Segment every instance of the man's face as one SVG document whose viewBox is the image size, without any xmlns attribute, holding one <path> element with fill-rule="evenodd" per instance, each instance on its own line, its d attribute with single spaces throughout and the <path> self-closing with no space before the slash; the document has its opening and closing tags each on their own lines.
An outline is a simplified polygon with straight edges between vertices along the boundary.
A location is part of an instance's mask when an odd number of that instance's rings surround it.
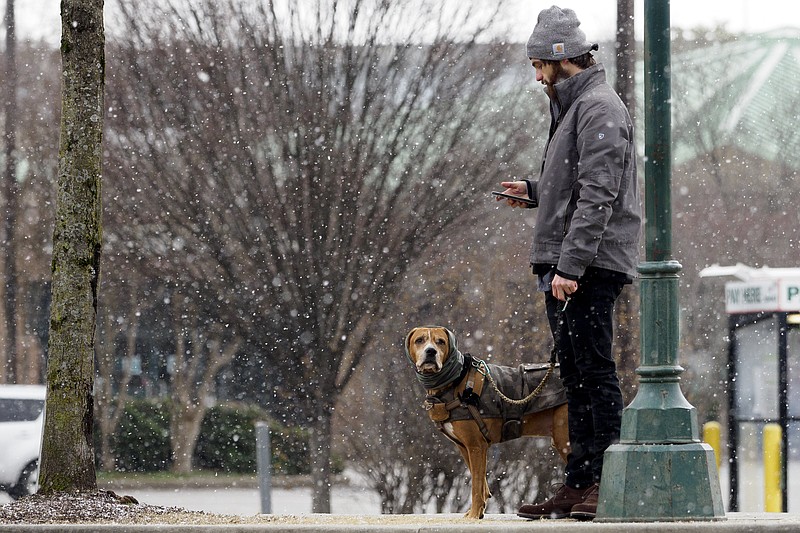
<svg viewBox="0 0 800 533">
<path fill-rule="evenodd" d="M 564 71 L 560 63 L 548 62 L 544 62 L 538 59 L 531 58 L 531 63 L 535 71 L 536 81 L 541 83 L 549 89 L 555 84 L 567 78 L 568 77 Z"/>
</svg>

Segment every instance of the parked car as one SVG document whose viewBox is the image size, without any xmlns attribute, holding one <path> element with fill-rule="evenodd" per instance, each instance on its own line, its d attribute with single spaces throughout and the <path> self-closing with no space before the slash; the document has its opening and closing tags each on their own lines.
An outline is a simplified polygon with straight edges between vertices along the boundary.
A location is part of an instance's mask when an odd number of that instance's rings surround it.
<svg viewBox="0 0 800 533">
<path fill-rule="evenodd" d="M 38 466 L 42 437 L 46 387 L 42 385 L 0 385 L 0 489 L 6 492 L 14 499 L 37 492 L 38 487 Z"/>
</svg>

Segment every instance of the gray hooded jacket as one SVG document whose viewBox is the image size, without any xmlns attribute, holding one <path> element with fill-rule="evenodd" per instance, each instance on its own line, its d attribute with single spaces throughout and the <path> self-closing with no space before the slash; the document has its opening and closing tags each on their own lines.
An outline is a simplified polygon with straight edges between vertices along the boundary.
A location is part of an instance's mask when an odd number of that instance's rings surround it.
<svg viewBox="0 0 800 533">
<path fill-rule="evenodd" d="M 551 126 L 539 181 L 529 182 L 529 192 L 538 205 L 530 262 L 534 265 L 555 265 L 559 273 L 571 279 L 579 279 L 589 267 L 602 268 L 636 277 L 641 227 L 641 211 L 637 179 L 633 124 L 626 108 L 611 86 L 607 83 L 603 66 L 598 64 L 556 84 L 556 99 L 551 99 Z"/>
</svg>

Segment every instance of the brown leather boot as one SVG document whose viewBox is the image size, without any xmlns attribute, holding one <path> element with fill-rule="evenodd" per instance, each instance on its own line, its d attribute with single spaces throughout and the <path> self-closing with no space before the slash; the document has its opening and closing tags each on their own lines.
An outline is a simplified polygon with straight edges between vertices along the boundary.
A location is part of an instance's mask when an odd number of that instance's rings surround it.
<svg viewBox="0 0 800 533">
<path fill-rule="evenodd" d="M 551 518 L 556 519 L 569 517 L 572 509 L 576 505 L 583 502 L 583 496 L 587 489 L 574 489 L 565 485 L 560 485 L 553 497 L 540 504 L 525 504 L 520 507 L 517 514 L 523 518 L 534 519 Z"/>
<path fill-rule="evenodd" d="M 599 490 L 599 484 L 593 484 L 583 495 L 583 501 L 572 507 L 570 514 L 570 518 L 581 520 L 592 520 L 595 518 L 598 504 Z"/>
</svg>

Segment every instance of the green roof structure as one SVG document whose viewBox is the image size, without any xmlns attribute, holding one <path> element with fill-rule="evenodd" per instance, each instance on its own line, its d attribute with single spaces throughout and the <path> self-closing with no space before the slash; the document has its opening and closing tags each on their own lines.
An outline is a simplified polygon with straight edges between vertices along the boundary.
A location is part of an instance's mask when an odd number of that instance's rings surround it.
<svg viewBox="0 0 800 533">
<path fill-rule="evenodd" d="M 675 163 L 680 164 L 714 148 L 729 148 L 774 163 L 782 163 L 794 169 L 800 169 L 800 29 L 786 29 L 765 34 L 740 36 L 734 40 L 679 53 L 673 52 L 671 68 L 673 106 L 673 144 Z"/>
</svg>

